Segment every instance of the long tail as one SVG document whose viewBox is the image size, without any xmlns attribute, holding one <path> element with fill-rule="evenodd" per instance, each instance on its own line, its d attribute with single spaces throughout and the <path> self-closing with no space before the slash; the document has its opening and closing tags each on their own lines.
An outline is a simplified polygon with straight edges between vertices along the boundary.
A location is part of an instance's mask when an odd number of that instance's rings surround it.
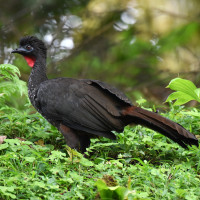
<svg viewBox="0 0 200 200">
<path fill-rule="evenodd" d="M 198 148 L 198 140 L 195 135 L 194 135 L 181 126 L 181 125 L 170 120 L 157 114 L 135 106 L 132 106 L 127 109 L 123 111 L 123 114 L 128 121 L 135 124 L 139 124 L 145 126 L 162 134 L 173 140 L 173 141 L 178 143 L 182 147 L 187 149 L 187 145 L 196 145 Z"/>
</svg>

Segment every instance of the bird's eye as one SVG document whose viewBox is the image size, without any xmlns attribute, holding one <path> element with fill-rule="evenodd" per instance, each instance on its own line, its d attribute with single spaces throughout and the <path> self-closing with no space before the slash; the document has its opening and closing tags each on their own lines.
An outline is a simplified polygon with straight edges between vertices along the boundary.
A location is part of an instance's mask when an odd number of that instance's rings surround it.
<svg viewBox="0 0 200 200">
<path fill-rule="evenodd" d="M 26 48 L 27 50 L 31 50 L 33 48 L 29 45 L 27 45 Z"/>
</svg>

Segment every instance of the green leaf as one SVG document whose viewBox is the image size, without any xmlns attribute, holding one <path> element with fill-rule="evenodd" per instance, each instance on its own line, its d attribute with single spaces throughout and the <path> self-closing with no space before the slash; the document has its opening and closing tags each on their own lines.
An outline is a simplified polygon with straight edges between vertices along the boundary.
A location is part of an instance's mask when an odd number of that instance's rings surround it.
<svg viewBox="0 0 200 200">
<path fill-rule="evenodd" d="M 171 94 L 170 94 L 166 101 L 167 102 L 178 99 L 177 100 L 174 104 L 175 105 L 181 105 L 186 103 L 192 100 L 196 100 L 196 101 L 200 102 L 200 100 L 199 95 L 200 91 L 194 84 L 194 83 L 188 80 L 180 78 L 176 78 L 172 80 L 171 81 L 167 87 L 168 88 L 177 91 Z"/>
<path fill-rule="evenodd" d="M 95 184 L 99 190 L 106 189 L 107 189 L 107 186 L 105 182 L 101 179 L 100 179 L 98 180 L 97 180 Z"/>
<path fill-rule="evenodd" d="M 28 96 L 26 83 L 23 81 L 19 79 L 20 73 L 19 69 L 15 66 L 10 64 L 1 64 L 0 67 L 0 93 L 4 95 L 1 95 L 0 98 L 1 96 L 1 100 L 5 100 L 5 99 L 10 97 L 10 96 L 16 92 L 19 92 L 21 96 L 24 94 L 27 96 Z"/>
<path fill-rule="evenodd" d="M 35 157 L 24 157 L 24 158 L 26 161 L 31 163 L 35 161 Z"/>
<path fill-rule="evenodd" d="M 9 64 L 1 64 L 0 67 L 0 74 L 5 76 L 6 78 L 11 79 L 14 77 L 19 76 L 20 76 L 20 72 L 18 68 L 16 66 Z"/>
<path fill-rule="evenodd" d="M 185 196 L 186 193 L 187 195 L 187 191 L 183 189 L 176 189 L 176 191 L 175 191 L 178 197 L 184 198 Z"/>
<path fill-rule="evenodd" d="M 93 162 L 92 162 L 89 160 L 83 157 L 82 159 L 81 157 L 80 164 L 82 164 L 82 165 L 87 167 L 94 166 Z"/>
<path fill-rule="evenodd" d="M 195 91 L 195 92 L 200 99 L 200 88 L 197 88 Z"/>
<path fill-rule="evenodd" d="M 0 186 L 0 192 L 2 192 L 5 196 L 10 197 L 13 199 L 17 198 L 16 197 L 15 195 L 10 192 L 14 192 L 14 191 L 16 187 L 14 186 L 9 187 L 5 186 Z"/>
<path fill-rule="evenodd" d="M 33 181 L 33 186 L 37 186 L 41 188 L 46 188 L 46 184 L 44 182 L 40 181 L 35 181 L 34 183 Z"/>
<path fill-rule="evenodd" d="M 5 139 L 4 141 L 10 145 L 11 146 L 21 145 L 20 144 L 20 140 L 18 139 Z"/>
<path fill-rule="evenodd" d="M 115 191 L 115 196 L 118 197 L 119 200 L 124 200 L 127 193 L 128 193 L 128 189 L 124 187 L 120 186 L 115 186 L 118 188 L 115 188 L 115 189 L 114 193 Z"/>
<path fill-rule="evenodd" d="M 183 110 L 182 114 L 185 115 L 187 115 L 196 117 L 200 117 L 200 113 L 199 112 L 187 111 L 189 112 L 185 111 L 185 113 Z"/>
<path fill-rule="evenodd" d="M 174 100 L 178 100 L 173 104 L 176 105 L 181 105 L 186 103 L 194 99 L 189 95 L 179 91 L 178 92 L 174 92 L 169 95 L 166 101 L 167 102 L 173 101 Z"/>
<path fill-rule="evenodd" d="M 54 161 L 52 160 L 66 159 L 66 154 L 59 151 L 52 151 L 50 157 L 49 155 L 49 160 Z"/>
<path fill-rule="evenodd" d="M 8 146 L 8 144 L 6 142 L 5 144 L 1 144 L 0 146 L 0 150 L 6 149 Z"/>
<path fill-rule="evenodd" d="M 105 182 L 101 179 L 99 179 L 95 184 L 97 187 L 100 194 L 102 200 L 110 199 L 123 200 L 124 200 L 125 195 L 128 194 L 128 189 L 124 187 L 120 186 L 116 186 L 112 187 L 107 186 Z"/>
<path fill-rule="evenodd" d="M 180 78 L 176 78 L 172 80 L 167 87 L 168 87 L 173 90 L 180 91 L 189 95 L 195 99 L 195 98 L 198 99 L 198 97 L 196 93 L 195 92 L 196 88 L 197 89 L 195 85 L 191 81 L 184 79 Z"/>
<path fill-rule="evenodd" d="M 140 105 L 140 106 L 148 101 L 145 100 L 147 99 L 141 98 L 137 100 L 136 103 Z"/>
</svg>

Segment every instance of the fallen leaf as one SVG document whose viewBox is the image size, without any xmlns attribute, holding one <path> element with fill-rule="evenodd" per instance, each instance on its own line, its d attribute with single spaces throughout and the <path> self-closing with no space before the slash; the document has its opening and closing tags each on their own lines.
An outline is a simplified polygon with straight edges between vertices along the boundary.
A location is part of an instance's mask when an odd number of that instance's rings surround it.
<svg viewBox="0 0 200 200">
<path fill-rule="evenodd" d="M 200 135 L 196 135 L 197 139 L 200 139 Z"/>
<path fill-rule="evenodd" d="M 33 143 L 35 143 L 36 144 L 44 147 L 45 145 L 44 144 L 44 140 L 41 139 L 39 140 Z"/>
<path fill-rule="evenodd" d="M 2 144 L 7 137 L 8 136 L 0 136 L 0 144 Z"/>
</svg>

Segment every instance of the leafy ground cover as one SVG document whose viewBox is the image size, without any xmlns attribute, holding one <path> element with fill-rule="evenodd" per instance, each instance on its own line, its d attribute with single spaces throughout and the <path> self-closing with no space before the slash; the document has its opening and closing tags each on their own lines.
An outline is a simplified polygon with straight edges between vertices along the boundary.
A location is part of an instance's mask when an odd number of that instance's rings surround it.
<svg viewBox="0 0 200 200">
<path fill-rule="evenodd" d="M 200 150 L 196 147 L 189 147 L 189 150 L 185 150 L 165 137 L 160 134 L 140 126 L 135 127 L 127 126 L 123 133 L 117 134 L 117 141 L 113 141 L 103 138 L 97 138 L 93 140 L 85 155 L 80 154 L 66 147 L 63 136 L 39 114 L 31 112 L 29 102 L 23 110 L 18 109 L 5 105 L 3 99 L 0 100 L 0 135 L 8 136 L 0 146 L 0 199 L 26 199 L 35 200 L 46 199 L 50 200 L 59 199 L 117 199 L 121 200 L 126 199 L 167 199 L 185 199 L 192 200 L 199 199 L 200 195 L 199 184 L 200 186 Z M 198 136 L 200 113 L 197 108 L 186 109 L 182 106 L 172 106 L 169 112 L 163 115 L 179 123 Z M 5 96 L 3 92 L 1 97 Z"/>
</svg>

